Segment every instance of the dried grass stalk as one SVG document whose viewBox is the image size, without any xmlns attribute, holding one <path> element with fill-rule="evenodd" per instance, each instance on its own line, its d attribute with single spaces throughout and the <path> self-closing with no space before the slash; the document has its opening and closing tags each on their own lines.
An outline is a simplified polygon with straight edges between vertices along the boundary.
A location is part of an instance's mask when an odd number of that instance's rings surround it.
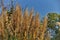
<svg viewBox="0 0 60 40">
<path fill-rule="evenodd" d="M 5 40 L 43 40 L 44 39 L 44 34 L 45 34 L 46 28 L 47 27 L 47 18 L 45 18 L 43 24 L 41 28 L 41 25 L 40 25 L 40 18 L 39 18 L 39 14 L 38 13 L 36 15 L 33 15 L 34 12 L 33 9 L 30 11 L 30 15 L 27 8 L 27 9 L 24 11 L 24 15 L 22 14 L 22 10 L 21 7 L 19 5 L 16 5 L 16 9 L 15 10 L 12 10 L 13 11 L 11 15 L 10 12 L 2 10 L 2 15 L 0 16 L 0 38 L 1 38 L 1 40 L 4 40 L 5 39 Z M 5 12 L 6 12 L 6 13 Z M 4 14 L 5 13 L 5 14 Z"/>
</svg>

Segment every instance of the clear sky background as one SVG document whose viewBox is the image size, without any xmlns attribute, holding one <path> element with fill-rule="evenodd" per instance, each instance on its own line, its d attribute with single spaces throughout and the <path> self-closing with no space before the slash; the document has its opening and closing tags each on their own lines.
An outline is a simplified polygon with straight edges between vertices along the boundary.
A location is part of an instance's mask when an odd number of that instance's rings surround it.
<svg viewBox="0 0 60 40">
<path fill-rule="evenodd" d="M 22 8 L 23 9 L 25 9 L 27 6 L 29 10 L 32 8 L 34 8 L 34 11 L 37 12 L 38 11 L 40 13 L 41 17 L 45 16 L 47 13 L 52 12 L 60 13 L 60 0 L 15 0 L 14 4 L 15 3 L 17 2 Z M 4 2 L 6 3 L 4 3 L 6 7 L 9 2 L 9 0 L 5 0 Z M 0 10 L 1 12 L 1 7 Z"/>
</svg>

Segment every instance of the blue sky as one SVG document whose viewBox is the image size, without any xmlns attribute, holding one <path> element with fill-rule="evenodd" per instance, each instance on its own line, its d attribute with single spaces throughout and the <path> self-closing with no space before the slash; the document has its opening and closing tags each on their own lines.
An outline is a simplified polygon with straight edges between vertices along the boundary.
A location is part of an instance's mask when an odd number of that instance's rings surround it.
<svg viewBox="0 0 60 40">
<path fill-rule="evenodd" d="M 21 9 L 25 9 L 27 6 L 30 11 L 31 7 L 32 9 L 33 7 L 35 12 L 39 12 L 39 13 L 41 16 L 42 17 L 46 15 L 47 13 L 52 12 L 60 13 L 60 0 L 14 0 L 17 1 L 13 3 L 17 3 L 16 2 L 23 8 Z M 5 0 L 4 3 L 5 1 L 5 7 L 9 2 L 9 0 Z M 0 10 L 1 10 L 1 9 L 0 8 Z"/>
</svg>

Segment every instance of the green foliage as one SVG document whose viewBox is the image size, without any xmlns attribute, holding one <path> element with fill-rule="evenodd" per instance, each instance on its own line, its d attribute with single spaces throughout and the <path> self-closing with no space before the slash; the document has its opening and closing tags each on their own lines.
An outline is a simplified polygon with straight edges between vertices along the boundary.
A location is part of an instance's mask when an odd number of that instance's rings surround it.
<svg viewBox="0 0 60 40">
<path fill-rule="evenodd" d="M 55 30 L 55 34 L 57 34 L 51 39 L 54 40 L 60 40 L 60 32 L 59 29 L 60 29 L 59 25 L 57 29 L 56 26 L 56 22 L 60 22 L 60 14 L 54 13 L 48 13 L 47 18 L 48 16 L 48 25 L 47 26 L 52 29 Z"/>
<path fill-rule="evenodd" d="M 52 29 L 54 29 L 56 25 L 55 25 L 57 21 L 57 13 L 48 13 L 47 18 L 48 16 L 48 25 L 47 26 Z"/>
<path fill-rule="evenodd" d="M 60 22 L 60 14 L 58 14 L 58 18 L 59 20 L 58 21 Z"/>
</svg>

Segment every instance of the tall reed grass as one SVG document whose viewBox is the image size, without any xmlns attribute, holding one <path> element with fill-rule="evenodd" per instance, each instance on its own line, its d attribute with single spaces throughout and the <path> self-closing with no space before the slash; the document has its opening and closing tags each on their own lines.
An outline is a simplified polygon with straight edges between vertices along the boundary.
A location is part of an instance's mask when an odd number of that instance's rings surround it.
<svg viewBox="0 0 60 40">
<path fill-rule="evenodd" d="M 0 16 L 0 40 L 44 40 L 44 37 L 47 26 L 47 17 L 44 18 L 43 25 L 40 25 L 40 20 L 38 11 L 35 16 L 34 14 L 33 16 L 34 11 L 33 10 L 33 8 L 29 13 L 27 7 L 24 12 L 23 14 L 22 9 L 21 8 L 18 4 L 15 9 L 15 11 L 14 9 L 11 15 L 9 11 L 8 13 L 8 10 L 4 10 L 6 11 L 2 10 L 2 14 Z"/>
</svg>

